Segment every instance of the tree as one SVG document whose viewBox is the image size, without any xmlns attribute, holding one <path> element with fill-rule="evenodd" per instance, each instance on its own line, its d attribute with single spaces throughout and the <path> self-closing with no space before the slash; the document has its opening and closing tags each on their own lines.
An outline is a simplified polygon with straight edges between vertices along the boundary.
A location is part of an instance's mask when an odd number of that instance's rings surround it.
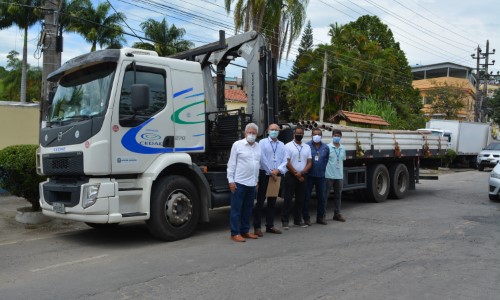
<svg viewBox="0 0 500 300">
<path fill-rule="evenodd" d="M 68 25 L 67 30 L 73 32 L 80 34 L 87 42 L 91 43 L 91 52 L 96 51 L 97 43 L 102 48 L 106 46 L 116 48 L 120 48 L 126 42 L 121 29 L 120 23 L 125 20 L 125 14 L 118 12 L 110 14 L 110 10 L 111 6 L 109 2 L 101 2 L 95 9 L 91 0 L 75 0 L 75 3 L 69 5 L 68 11 L 72 20 Z"/>
<path fill-rule="evenodd" d="M 490 98 L 488 102 L 487 111 L 491 118 L 495 123 L 500 124 L 500 89 L 496 89 L 492 98 Z"/>
<path fill-rule="evenodd" d="M 450 120 L 457 119 L 459 112 L 465 107 L 464 102 L 466 98 L 466 91 L 463 86 L 448 84 L 447 82 L 441 83 L 435 81 L 431 81 L 434 87 L 426 92 L 426 97 L 432 101 L 431 113 L 434 115 L 443 115 L 445 119 Z"/>
<path fill-rule="evenodd" d="M 300 36 L 301 30 L 306 18 L 306 10 L 309 0 L 225 0 L 225 7 L 228 14 L 231 10 L 231 4 L 235 2 L 234 11 L 234 23 L 236 32 L 243 29 L 245 31 L 254 30 L 264 35 L 274 57 L 280 61 L 285 50 L 288 56 L 293 42 Z"/>
<path fill-rule="evenodd" d="M 313 33 L 310 21 L 309 20 L 304 30 L 298 50 L 298 54 L 288 78 L 293 80 L 297 78 L 299 74 L 305 72 L 309 69 L 307 64 L 308 60 L 308 56 L 313 49 Z"/>
<path fill-rule="evenodd" d="M 0 98 L 8 100 L 19 98 L 22 65 L 22 61 L 17 58 L 19 53 L 11 50 L 7 56 L 7 70 L 5 70 L 2 76 L 3 92 L 0 94 Z M 27 72 L 26 97 L 30 102 L 38 100 L 41 92 L 41 69 L 38 67 L 32 68 L 27 64 Z"/>
<path fill-rule="evenodd" d="M 167 56 L 190 49 L 195 45 L 191 42 L 182 39 L 185 33 L 185 29 L 178 28 L 174 25 L 169 27 L 164 17 L 161 23 L 151 18 L 141 23 L 141 27 L 143 30 L 146 38 L 153 41 L 153 43 L 141 42 L 134 43 L 133 47 L 148 50 L 156 51 L 159 56 Z"/>
<path fill-rule="evenodd" d="M 301 74 L 295 83 L 290 83 L 289 104 L 300 103 L 301 113 L 309 114 L 312 118 L 319 110 L 321 83 L 325 50 L 328 54 L 325 111 L 327 118 L 339 109 L 350 110 L 354 107 L 354 101 L 371 97 L 377 101 L 390 103 L 398 115 L 398 128 L 405 129 L 415 129 L 422 126 L 424 122 L 423 115 L 421 111 L 422 105 L 418 91 L 412 88 L 412 73 L 405 56 L 394 39 L 391 31 L 375 16 L 363 16 L 356 21 L 344 25 L 332 24 L 329 33 L 331 37 L 331 44 L 318 46 L 315 50 L 308 54 L 308 74 Z"/>
<path fill-rule="evenodd" d="M 28 64 L 27 63 L 27 53 L 28 29 L 41 19 L 41 15 L 39 9 L 43 1 L 39 0 L 10 0 L 12 1 L 0 3 L 0 30 L 16 25 L 24 32 L 22 63 L 20 83 L 20 94 L 19 96 L 20 102 L 26 102 L 26 88 Z"/>
</svg>

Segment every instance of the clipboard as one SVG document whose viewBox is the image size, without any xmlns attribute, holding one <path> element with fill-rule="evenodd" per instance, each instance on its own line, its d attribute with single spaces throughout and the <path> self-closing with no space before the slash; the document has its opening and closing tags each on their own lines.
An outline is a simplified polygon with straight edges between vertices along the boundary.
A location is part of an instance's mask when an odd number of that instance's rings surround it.
<svg viewBox="0 0 500 300">
<path fill-rule="evenodd" d="M 266 197 L 277 197 L 279 193 L 281 180 L 281 176 L 278 177 L 276 181 L 270 175 L 269 179 L 266 193 Z"/>
</svg>

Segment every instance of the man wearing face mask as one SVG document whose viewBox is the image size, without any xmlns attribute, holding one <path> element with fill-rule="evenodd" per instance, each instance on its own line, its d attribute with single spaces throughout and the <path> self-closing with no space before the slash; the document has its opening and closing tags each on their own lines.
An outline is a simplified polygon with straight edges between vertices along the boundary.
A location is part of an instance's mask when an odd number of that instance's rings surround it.
<svg viewBox="0 0 500 300">
<path fill-rule="evenodd" d="M 325 176 L 327 181 L 326 188 L 325 199 L 327 202 L 330 191 L 333 185 L 334 193 L 334 215 L 333 220 L 343 222 L 347 221 L 341 214 L 341 196 L 343 184 L 343 161 L 346 160 L 346 153 L 344 148 L 342 144 L 340 143 L 342 135 L 341 131 L 337 129 L 332 131 L 333 139 L 332 143 L 328 144 L 329 150 L 329 158 L 327 166 Z"/>
<path fill-rule="evenodd" d="M 286 166 L 287 162 L 286 157 L 285 147 L 284 143 L 278 140 L 279 131 L 280 129 L 277 124 L 270 124 L 268 128 L 269 137 L 265 139 L 260 140 L 259 145 L 261 149 L 261 154 L 259 178 L 259 188 L 257 194 L 257 201 L 254 210 L 254 225 L 255 235 L 262 237 L 261 222 L 263 208 L 269 181 L 272 180 L 277 181 L 279 177 L 286 173 Z M 266 218 L 266 222 L 265 224 L 267 233 L 279 234 L 283 233 L 280 230 L 274 227 L 275 204 L 277 197 L 267 197 Z"/>
<path fill-rule="evenodd" d="M 311 167 L 311 148 L 302 142 L 304 131 L 303 127 L 297 126 L 294 131 L 294 140 L 285 145 L 287 160 L 287 167 L 288 171 L 285 175 L 285 186 L 284 205 L 282 213 L 282 224 L 284 229 L 288 229 L 289 217 L 293 198 L 295 195 L 295 202 L 293 206 L 293 211 L 294 225 L 300 227 L 309 227 L 304 223 L 302 221 L 302 206 L 305 195 L 306 175 Z"/>
<path fill-rule="evenodd" d="M 245 238 L 253 239 L 257 239 L 257 236 L 249 232 L 250 226 L 250 222 L 258 181 L 261 152 L 259 144 L 255 142 L 258 130 L 257 124 L 251 123 L 245 127 L 245 138 L 237 141 L 232 146 L 230 157 L 227 166 L 227 177 L 230 190 L 232 194 L 230 213 L 231 241 L 240 242 L 246 242 Z"/>
<path fill-rule="evenodd" d="M 325 209 L 326 205 L 325 198 L 325 192 L 326 184 L 325 173 L 330 151 L 327 145 L 321 141 L 322 135 L 322 131 L 318 128 L 312 129 L 312 140 L 307 143 L 311 149 L 312 161 L 312 166 L 307 175 L 306 186 L 306 192 L 302 214 L 305 224 L 311 226 L 309 211 L 310 207 L 310 200 L 313 187 L 315 188 L 317 201 L 317 206 L 316 223 L 326 225 L 327 223 L 325 219 Z"/>
</svg>

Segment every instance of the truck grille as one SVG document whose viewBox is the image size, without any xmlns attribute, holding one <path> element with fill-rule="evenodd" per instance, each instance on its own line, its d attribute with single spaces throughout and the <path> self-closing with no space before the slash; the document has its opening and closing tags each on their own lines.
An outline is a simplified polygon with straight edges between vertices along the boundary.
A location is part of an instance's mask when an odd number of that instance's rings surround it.
<svg viewBox="0 0 500 300">
<path fill-rule="evenodd" d="M 43 173 L 50 176 L 53 175 L 58 175 L 62 176 L 69 175 L 84 175 L 83 164 L 83 152 L 79 151 L 75 152 L 52 154 L 43 155 L 42 159 L 43 165 Z"/>
</svg>

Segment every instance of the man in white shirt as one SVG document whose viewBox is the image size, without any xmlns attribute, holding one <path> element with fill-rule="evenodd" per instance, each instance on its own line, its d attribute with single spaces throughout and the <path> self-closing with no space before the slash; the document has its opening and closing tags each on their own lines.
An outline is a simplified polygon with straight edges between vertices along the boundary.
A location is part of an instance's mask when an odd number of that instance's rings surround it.
<svg viewBox="0 0 500 300">
<path fill-rule="evenodd" d="M 306 144 L 301 142 L 305 131 L 302 127 L 297 126 L 294 131 L 294 140 L 286 144 L 285 147 L 287 158 L 287 167 L 288 171 L 285 175 L 285 186 L 284 205 L 282 213 L 282 225 L 285 230 L 289 229 L 288 225 L 293 196 L 295 196 L 295 201 L 293 209 L 294 225 L 301 227 L 308 227 L 302 221 L 302 208 L 305 195 L 306 185 L 306 175 L 312 166 L 311 148 Z"/>
<path fill-rule="evenodd" d="M 276 183 L 286 172 L 286 167 L 287 163 L 285 147 L 284 143 L 278 140 L 279 131 L 280 131 L 279 125 L 275 124 L 270 124 L 268 128 L 269 137 L 264 139 L 260 140 L 259 144 L 261 149 L 261 156 L 259 178 L 259 188 L 257 194 L 257 200 L 254 209 L 254 229 L 257 236 L 262 237 L 261 222 L 263 208 L 269 181 L 272 180 Z M 274 227 L 275 204 L 278 197 L 267 197 L 266 218 L 266 222 L 265 224 L 267 233 L 281 234 L 280 230 Z"/>
<path fill-rule="evenodd" d="M 251 123 L 245 127 L 245 138 L 235 142 L 232 147 L 229 160 L 227 164 L 227 177 L 230 189 L 232 193 L 230 215 L 231 239 L 237 242 L 245 242 L 245 238 L 256 239 L 259 237 L 249 232 L 250 226 L 250 222 L 258 181 L 261 153 L 259 144 L 255 142 L 258 130 L 258 125 Z"/>
</svg>

